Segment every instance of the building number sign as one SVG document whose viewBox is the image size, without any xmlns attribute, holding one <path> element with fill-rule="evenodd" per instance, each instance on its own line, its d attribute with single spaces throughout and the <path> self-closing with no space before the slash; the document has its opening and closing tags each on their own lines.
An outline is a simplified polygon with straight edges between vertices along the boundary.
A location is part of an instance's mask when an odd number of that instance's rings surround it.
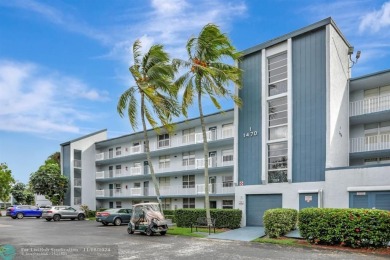
<svg viewBox="0 0 390 260">
<path fill-rule="evenodd" d="M 258 132 L 256 131 L 252 131 L 252 129 L 253 128 L 249 127 L 249 131 L 244 133 L 243 132 L 243 136 L 244 138 L 249 137 L 257 136 L 258 134 Z"/>
</svg>

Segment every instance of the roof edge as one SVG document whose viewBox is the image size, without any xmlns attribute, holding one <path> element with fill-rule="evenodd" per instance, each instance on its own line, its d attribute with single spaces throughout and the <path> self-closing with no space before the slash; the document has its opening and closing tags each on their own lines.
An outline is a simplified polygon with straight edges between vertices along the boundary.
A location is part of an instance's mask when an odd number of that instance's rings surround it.
<svg viewBox="0 0 390 260">
<path fill-rule="evenodd" d="M 62 146 L 69 145 L 71 143 L 81 140 L 85 138 L 87 138 L 94 135 L 107 131 L 107 129 L 104 129 L 100 130 L 96 132 L 91 133 L 81 137 L 65 142 L 59 145 Z"/>
<path fill-rule="evenodd" d="M 390 73 L 390 69 L 386 69 L 388 70 L 384 70 L 368 74 L 353 78 L 350 79 L 351 82 L 355 80 L 358 80 L 370 77 L 379 75 L 381 74 Z"/>
</svg>

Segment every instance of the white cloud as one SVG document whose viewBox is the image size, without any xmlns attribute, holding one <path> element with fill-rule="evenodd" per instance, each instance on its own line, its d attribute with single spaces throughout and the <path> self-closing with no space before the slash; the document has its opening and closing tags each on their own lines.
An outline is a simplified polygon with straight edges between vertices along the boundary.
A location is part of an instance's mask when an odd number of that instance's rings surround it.
<svg viewBox="0 0 390 260">
<path fill-rule="evenodd" d="M 79 129 L 76 125 L 77 120 L 91 120 L 92 115 L 77 107 L 75 100 L 79 99 L 95 101 L 100 101 L 107 100 L 107 95 L 90 88 L 80 80 L 66 76 L 53 72 L 32 63 L 8 61 L 0 61 L 0 102 L 2 105 L 0 112 L 0 130 L 6 131 L 27 132 L 41 133 L 64 132 L 78 133 Z"/>
<path fill-rule="evenodd" d="M 359 32 L 364 32 L 368 31 L 369 32 L 376 33 L 382 30 L 389 30 L 390 26 L 390 2 L 387 2 L 382 5 L 381 9 L 377 11 L 373 11 L 366 14 L 362 17 L 359 27 Z"/>
</svg>

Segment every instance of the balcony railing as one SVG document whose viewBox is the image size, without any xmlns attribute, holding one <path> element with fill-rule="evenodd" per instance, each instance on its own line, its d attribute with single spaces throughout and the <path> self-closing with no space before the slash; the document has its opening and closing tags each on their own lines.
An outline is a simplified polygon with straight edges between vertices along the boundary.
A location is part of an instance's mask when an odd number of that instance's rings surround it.
<svg viewBox="0 0 390 260">
<path fill-rule="evenodd" d="M 82 182 L 81 178 L 74 178 L 74 186 L 82 186 Z"/>
<path fill-rule="evenodd" d="M 209 157 L 208 160 L 208 166 L 209 168 L 213 167 L 217 167 L 217 163 L 216 158 L 212 157 Z M 196 159 L 196 168 L 198 169 L 203 168 L 205 167 L 205 163 L 203 162 L 205 162 L 204 158 L 200 159 Z"/>
<path fill-rule="evenodd" d="M 115 189 L 106 189 L 96 190 L 96 197 L 134 197 L 145 196 L 146 193 L 149 196 L 156 196 L 154 188 L 145 187 L 143 188 Z M 166 187 L 160 186 L 160 196 L 200 195 L 202 195 L 205 193 L 204 188 L 204 184 L 197 184 L 192 187 L 183 187 L 182 185 L 176 186 L 172 186 Z M 230 194 L 234 193 L 234 186 L 230 183 L 214 183 L 209 185 L 209 194 Z"/>
<path fill-rule="evenodd" d="M 179 136 L 171 136 L 170 139 L 161 140 L 157 142 L 150 142 L 150 151 L 154 151 L 168 148 L 179 147 L 192 144 L 203 143 L 203 138 L 202 133 L 196 133 L 187 135 Z M 140 153 L 144 151 L 143 146 L 139 145 L 139 146 L 126 147 L 122 149 L 120 154 L 113 153 L 109 153 L 108 151 L 96 154 L 96 161 L 107 159 L 116 158 L 130 155 Z M 233 137 L 234 135 L 234 131 L 233 127 L 224 127 L 221 131 L 221 136 L 219 139 L 216 130 L 207 131 L 206 133 L 208 141 L 220 140 Z"/>
<path fill-rule="evenodd" d="M 360 100 L 352 102 L 350 102 L 350 116 L 354 116 L 366 114 L 383 111 L 390 110 L 390 95 L 386 96 L 383 96 L 379 97 Z"/>
<path fill-rule="evenodd" d="M 96 172 L 96 179 L 110 178 L 121 177 L 126 177 L 131 176 L 142 175 L 143 173 L 142 167 L 138 166 L 136 167 L 130 167 L 130 169 L 128 170 L 119 170 L 121 171 L 116 170 L 114 175 L 114 171 L 109 171 L 111 170 L 105 171 L 100 171 Z"/>
<path fill-rule="evenodd" d="M 351 138 L 350 141 L 350 153 L 359 152 L 375 151 L 380 150 L 390 149 L 390 134 L 381 134 L 383 135 L 368 136 L 356 138 Z"/>
</svg>

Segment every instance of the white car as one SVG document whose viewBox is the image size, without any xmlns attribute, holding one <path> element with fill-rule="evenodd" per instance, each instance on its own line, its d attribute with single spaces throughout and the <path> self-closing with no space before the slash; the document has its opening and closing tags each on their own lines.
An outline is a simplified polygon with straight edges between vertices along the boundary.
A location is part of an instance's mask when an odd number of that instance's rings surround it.
<svg viewBox="0 0 390 260">
<path fill-rule="evenodd" d="M 77 210 L 69 206 L 52 206 L 51 208 L 45 209 L 43 210 L 42 214 L 42 218 L 44 218 L 48 221 L 55 220 L 53 221 L 58 221 L 61 219 L 69 219 L 73 220 L 77 219 L 80 220 L 84 220 L 85 218 L 85 212 L 80 210 Z"/>
</svg>

